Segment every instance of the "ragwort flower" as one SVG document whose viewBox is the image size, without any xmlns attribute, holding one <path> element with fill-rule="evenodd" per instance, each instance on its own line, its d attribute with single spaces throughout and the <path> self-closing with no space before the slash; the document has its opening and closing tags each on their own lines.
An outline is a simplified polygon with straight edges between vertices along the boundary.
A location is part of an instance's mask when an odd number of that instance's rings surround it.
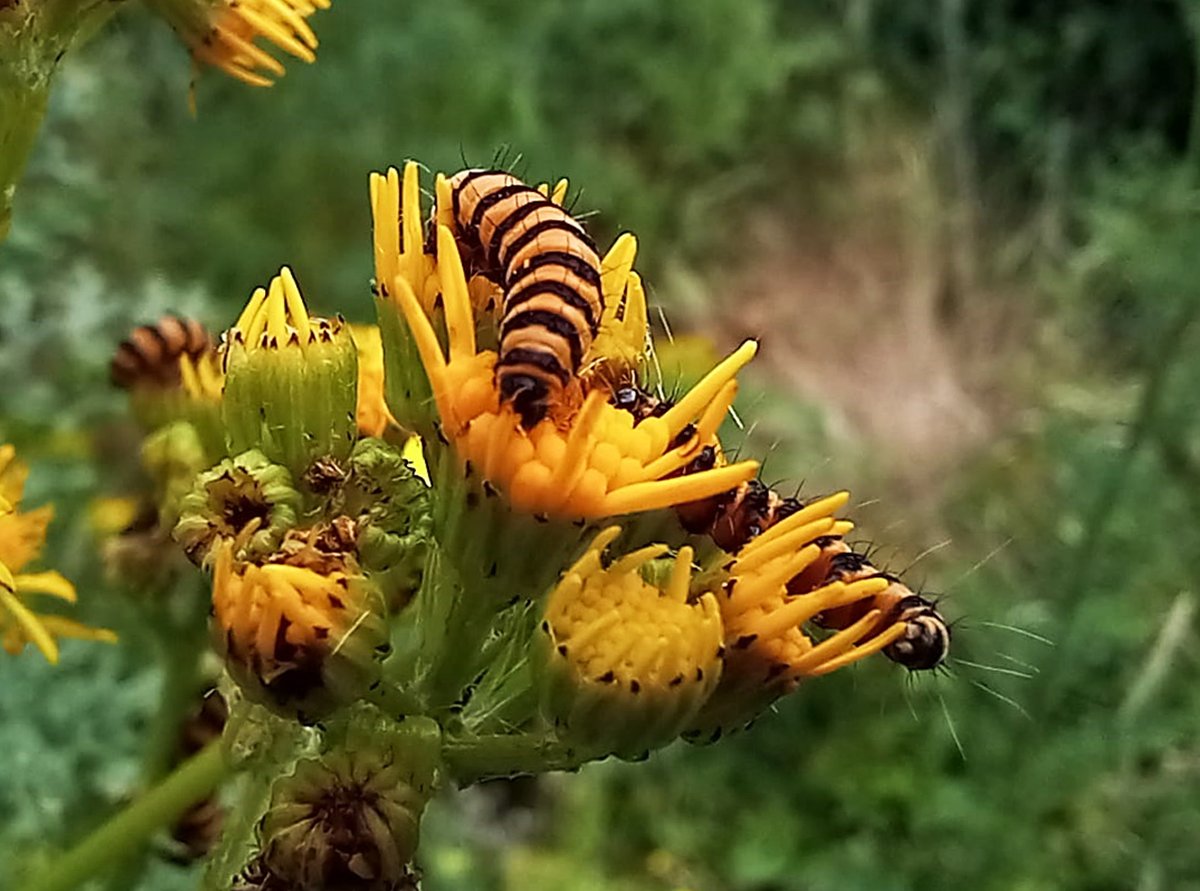
<svg viewBox="0 0 1200 891">
<path fill-rule="evenodd" d="M 848 583 L 838 580 L 818 579 L 812 587 L 801 588 L 794 583 L 821 556 L 820 540 L 825 536 L 844 536 L 854 525 L 834 518 L 834 513 L 849 500 L 844 492 L 811 503 L 776 524 L 740 549 L 729 566 L 719 599 L 725 637 L 725 659 L 721 683 L 701 713 L 690 736 L 713 738 L 750 720 L 773 700 L 791 691 L 805 678 L 826 674 L 885 648 L 905 635 L 905 622 L 897 621 L 882 629 L 878 626 L 884 617 L 880 609 L 867 609 L 859 620 L 817 641 L 806 630 L 804 625 L 826 612 L 850 605 L 868 604 L 890 584 L 888 580 L 878 576 Z"/>
<path fill-rule="evenodd" d="M 598 534 L 582 558 L 566 572 L 550 596 L 542 625 L 543 711 L 563 735 L 584 747 L 595 747 L 631 758 L 676 738 L 694 719 L 720 679 L 724 635 L 718 600 L 711 592 L 690 598 L 692 548 L 682 547 L 672 562 L 666 585 L 660 588 L 644 579 L 647 564 L 667 553 L 667 545 L 651 545 L 619 558 L 606 568 L 602 561 L 604 551 L 622 531 L 615 525 Z"/>
<path fill-rule="evenodd" d="M 304 62 L 313 63 L 318 42 L 306 19 L 319 9 L 328 9 L 332 0 L 151 0 L 153 7 L 163 15 L 187 45 L 196 65 L 210 65 L 252 86 L 269 86 L 286 72 L 282 63 L 258 43 L 260 39 Z"/>
<path fill-rule="evenodd" d="M 327 530 L 315 528 L 306 532 L 294 531 L 267 563 L 244 563 L 235 561 L 231 542 L 218 545 L 213 584 L 213 641 L 229 672 L 249 697 L 282 713 L 310 722 L 361 696 L 378 675 L 378 658 L 388 642 L 384 600 L 378 588 L 360 572 L 353 554 L 340 549 L 351 544 L 338 542 L 339 550 L 329 549 Z"/>
<path fill-rule="evenodd" d="M 50 663 L 58 661 L 56 638 L 73 638 L 114 642 L 116 635 L 107 629 L 91 628 L 60 615 L 34 613 L 26 604 L 27 596 L 35 594 L 51 596 L 72 603 L 76 601 L 75 587 L 57 571 L 26 573 L 21 571 L 40 554 L 53 510 L 49 505 L 25 513 L 18 509 L 23 493 L 28 468 L 16 459 L 13 445 L 0 445 L 0 642 L 9 653 L 19 653 L 27 643 L 33 643 Z"/>
<path fill-rule="evenodd" d="M 607 387 L 592 388 L 565 428 L 546 418 L 527 432 L 512 407 L 501 403 L 494 379 L 495 351 L 477 349 L 475 319 L 455 239 L 448 228 L 439 227 L 437 268 L 449 342 L 449 353 L 443 352 L 429 315 L 406 278 L 398 275 L 393 282 L 394 297 L 407 322 L 431 385 L 444 436 L 450 440 L 461 466 L 478 473 L 483 482 L 505 494 L 515 509 L 530 514 L 571 519 L 588 519 L 654 510 L 708 497 L 754 477 L 758 462 L 744 461 L 690 475 L 672 477 L 690 461 L 695 443 L 706 441 L 721 423 L 736 393 L 736 374 L 754 355 L 758 345 L 748 341 L 713 370 L 665 414 L 635 425 L 631 415 L 609 404 Z M 699 436 L 677 446 L 675 441 L 695 421 Z"/>
</svg>

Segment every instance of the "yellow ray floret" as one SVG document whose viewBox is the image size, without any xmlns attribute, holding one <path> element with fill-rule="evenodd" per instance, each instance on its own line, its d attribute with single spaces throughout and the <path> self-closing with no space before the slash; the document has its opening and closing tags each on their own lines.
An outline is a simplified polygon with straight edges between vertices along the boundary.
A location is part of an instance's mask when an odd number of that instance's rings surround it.
<svg viewBox="0 0 1200 891">
<path fill-rule="evenodd" d="M 379 437 L 387 430 L 398 425 L 385 400 L 384 379 L 385 374 L 383 348 L 379 328 L 374 325 L 350 325 L 351 332 L 358 354 L 358 378 L 356 419 L 360 435 Z"/>
<path fill-rule="evenodd" d="M 419 168 L 415 161 L 407 161 L 402 175 L 394 168 L 389 168 L 385 174 L 372 173 L 369 182 L 372 214 L 376 286 L 381 297 L 389 297 L 394 278 L 402 276 L 427 310 L 431 308 L 438 289 L 435 259 L 424 251 L 424 223 L 422 219 L 420 199 Z"/>
<path fill-rule="evenodd" d="M 631 370 L 637 370 L 648 356 L 650 345 L 646 297 L 640 277 L 632 268 L 636 257 L 637 243 L 635 236 L 626 232 L 618 238 L 603 259 L 601 266 L 601 283 L 604 300 L 604 308 L 596 336 L 585 359 L 585 367 L 596 367 L 616 378 Z"/>
<path fill-rule="evenodd" d="M 108 629 L 94 629 L 59 615 L 34 613 L 25 603 L 30 595 L 43 595 L 74 603 L 76 599 L 75 587 L 57 571 L 21 572 L 41 551 L 53 510 L 47 506 L 28 512 L 18 511 L 28 470 L 16 457 L 13 446 L 0 444 L 0 644 L 10 653 L 19 653 L 27 643 L 33 643 L 50 663 L 58 661 L 56 638 L 67 637 L 111 642 L 117 639 Z"/>
<path fill-rule="evenodd" d="M 688 424 L 710 413 L 710 404 L 730 393 L 729 384 L 754 355 L 758 345 L 748 341 L 716 367 L 662 417 L 645 419 L 635 426 L 632 414 L 609 405 L 605 388 L 590 392 L 577 412 L 565 424 L 546 419 L 527 432 L 510 406 L 501 405 L 493 375 L 495 352 L 477 352 L 474 319 L 459 255 L 450 229 L 438 227 L 438 267 L 449 349 L 444 354 L 430 319 L 404 277 L 394 278 L 394 293 L 411 330 L 429 378 L 446 437 L 451 441 L 462 464 L 505 493 L 517 510 L 557 517 L 594 518 L 658 509 L 715 495 L 754 477 L 758 463 L 746 461 L 690 475 L 671 477 L 694 457 L 695 439 L 672 448 L 672 444 Z"/>
<path fill-rule="evenodd" d="M 271 282 L 268 289 L 256 288 L 230 334 L 250 350 L 269 349 L 297 345 L 303 349 L 314 343 L 327 342 L 341 329 L 341 321 L 310 316 L 292 271 L 285 265 Z"/>
<path fill-rule="evenodd" d="M 286 72 L 282 63 L 260 44 L 265 43 L 309 64 L 314 61 L 318 40 L 306 19 L 319 9 L 328 9 L 332 0 L 216 0 L 154 0 L 152 5 L 164 15 L 187 44 L 196 63 L 210 65 L 252 86 L 269 86 Z"/>
<path fill-rule="evenodd" d="M 881 611 L 871 609 L 859 621 L 817 643 L 804 632 L 803 625 L 824 611 L 870 599 L 890 584 L 885 578 L 873 578 L 851 583 L 833 581 L 799 593 L 788 585 L 820 556 L 819 539 L 824 536 L 845 536 L 853 524 L 835 519 L 834 514 L 850 497 L 844 492 L 816 501 L 775 525 L 741 549 L 733 562 L 720 604 L 726 636 L 728 674 L 742 677 L 759 676 L 761 683 L 777 682 L 789 687 L 803 677 L 824 674 L 885 648 L 905 633 L 902 621 L 872 636 Z"/>
<path fill-rule="evenodd" d="M 185 354 L 179 358 L 179 369 L 183 389 L 189 398 L 197 401 L 215 403 L 220 401 L 224 385 L 224 375 L 218 353 L 211 350 L 195 357 Z"/>
</svg>

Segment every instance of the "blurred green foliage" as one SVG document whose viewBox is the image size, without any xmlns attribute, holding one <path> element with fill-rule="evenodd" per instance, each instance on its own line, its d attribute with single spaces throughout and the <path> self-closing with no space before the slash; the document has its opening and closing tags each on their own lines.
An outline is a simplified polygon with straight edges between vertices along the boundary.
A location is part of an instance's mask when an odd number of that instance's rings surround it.
<svg viewBox="0 0 1200 891">
<path fill-rule="evenodd" d="M 121 650 L 69 644 L 56 671 L 31 654 L 0 662 L 0 863 L 47 856 L 131 792 L 157 687 L 133 607 L 104 583 L 87 519 L 90 498 L 131 486 L 130 434 L 103 379 L 110 350 L 129 327 L 172 307 L 223 327 L 252 288 L 289 262 L 316 306 L 367 317 L 370 253 L 366 172 L 413 157 L 444 171 L 520 153 L 517 169 L 536 181 L 568 174 L 601 242 L 623 228 L 638 232 L 647 278 L 681 262 L 713 280 L 743 262 L 745 225 L 767 211 L 809 227 L 846 214 L 863 155 L 855 151 L 897 125 L 929 134 L 938 190 L 979 207 L 985 276 L 1004 276 L 1002 292 L 979 287 L 957 299 L 1015 301 L 1037 335 L 998 377 L 1008 383 L 987 445 L 938 467 L 936 487 L 881 477 L 883 444 L 839 441 L 825 421 L 826 410 L 763 382 L 738 405 L 779 446 L 767 467 L 773 480 L 807 475 L 806 491 L 872 479 L 860 520 L 894 571 L 949 538 L 905 577 L 946 593 L 945 612 L 960 617 L 952 676 L 905 679 L 891 664 L 870 665 L 810 684 L 752 730 L 711 748 L 676 747 L 641 765 L 601 765 L 533 789 L 499 783 L 438 803 L 423 854 L 430 889 L 865 889 L 1200 889 L 1200 694 L 1196 602 L 1200 563 L 1200 292 L 1194 271 L 1200 236 L 1196 2 L 933 3 L 737 0 L 396 4 L 387 0 L 340 0 L 314 20 L 323 45 L 316 66 L 295 65 L 272 91 L 254 91 L 210 73 L 199 82 L 199 118 L 187 115 L 187 58 L 163 25 L 131 7 L 63 67 L 0 260 L 0 431 L 36 462 L 28 500 L 58 502 L 49 559 L 79 582 L 84 607 L 126 634 Z M 158 862 L 141 887 L 187 887 L 189 873 Z M 887 319 L 857 319 L 851 304 L 838 338 Z M 695 306 L 696 295 L 665 292 L 668 306 Z M 803 294 L 778 295 L 785 317 Z"/>
</svg>

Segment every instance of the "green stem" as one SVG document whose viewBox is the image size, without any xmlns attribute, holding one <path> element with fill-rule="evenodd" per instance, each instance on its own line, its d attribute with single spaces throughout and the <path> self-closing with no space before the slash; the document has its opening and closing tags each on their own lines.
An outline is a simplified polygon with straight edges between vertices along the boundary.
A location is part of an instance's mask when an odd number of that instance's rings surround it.
<svg viewBox="0 0 1200 891">
<path fill-rule="evenodd" d="M 552 770 L 571 770 L 600 757 L 597 753 L 568 746 L 550 736 L 542 734 L 503 734 L 497 735 L 451 737 L 444 740 L 442 751 L 443 762 L 449 774 L 461 788 L 485 779 L 526 774 L 535 774 Z"/>
<path fill-rule="evenodd" d="M 199 682 L 198 665 L 202 650 L 191 641 L 173 637 L 160 641 L 163 674 L 159 696 L 159 706 L 154 716 L 148 736 L 143 763 L 143 782 L 148 785 L 158 781 L 168 772 L 178 754 L 179 738 L 182 726 L 188 713 L 196 705 Z"/>
<path fill-rule="evenodd" d="M 49 92 L 49 83 L 26 85 L 3 76 L 5 72 L 0 72 L 0 243 L 7 237 L 11 220 L 11 209 L 17 181 L 24 169 L 46 111 Z"/>
<path fill-rule="evenodd" d="M 22 891 L 70 891 L 88 880 L 100 876 L 111 866 L 120 862 L 139 847 L 157 830 L 175 820 L 191 806 L 212 793 L 230 772 L 219 739 L 182 765 L 158 785 L 134 801 L 25 885 Z"/>
</svg>

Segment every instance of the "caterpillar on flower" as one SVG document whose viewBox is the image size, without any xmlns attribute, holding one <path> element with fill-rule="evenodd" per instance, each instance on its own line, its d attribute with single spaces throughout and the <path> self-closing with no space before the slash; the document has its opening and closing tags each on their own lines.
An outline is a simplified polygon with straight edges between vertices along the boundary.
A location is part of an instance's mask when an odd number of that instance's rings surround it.
<svg viewBox="0 0 1200 891">
<path fill-rule="evenodd" d="M 116 351 L 110 365 L 111 379 L 115 385 L 124 389 L 131 389 L 144 384 L 171 386 L 180 382 L 179 360 L 185 356 L 195 360 L 214 349 L 213 339 L 203 325 L 196 320 L 167 315 L 152 325 L 142 325 L 132 330 Z"/>
<path fill-rule="evenodd" d="M 820 614 L 813 621 L 818 626 L 838 630 L 849 627 L 873 609 L 881 611 L 876 633 L 899 621 L 905 624 L 905 635 L 882 650 L 887 657 L 913 671 L 936 669 L 949 655 L 951 628 L 930 600 L 914 592 L 897 577 L 874 567 L 865 555 L 857 553 L 839 536 L 827 536 L 816 542 L 821 549 L 818 559 L 788 584 L 790 594 L 801 594 L 833 581 L 849 583 L 874 578 L 886 579 L 888 587 L 868 600 Z M 797 497 L 784 497 L 756 478 L 708 498 L 675 506 L 681 526 L 689 533 L 708 536 L 723 552 L 734 553 L 777 523 L 805 507 Z M 663 414 L 672 404 L 631 383 L 614 389 L 610 402 L 634 415 L 635 423 Z M 681 473 L 688 474 L 711 470 L 723 461 L 718 445 L 705 443 Z M 687 429 L 680 436 L 680 444 L 687 440 Z"/>
<path fill-rule="evenodd" d="M 603 307 L 599 254 L 581 224 L 550 198 L 505 171 L 474 169 L 460 172 L 449 180 L 457 236 L 479 272 L 502 288 L 504 294 L 501 314 L 499 354 L 495 375 L 502 400 L 514 408 L 526 430 L 534 426 L 563 401 L 564 393 L 575 377 L 598 329 Z"/>
</svg>

